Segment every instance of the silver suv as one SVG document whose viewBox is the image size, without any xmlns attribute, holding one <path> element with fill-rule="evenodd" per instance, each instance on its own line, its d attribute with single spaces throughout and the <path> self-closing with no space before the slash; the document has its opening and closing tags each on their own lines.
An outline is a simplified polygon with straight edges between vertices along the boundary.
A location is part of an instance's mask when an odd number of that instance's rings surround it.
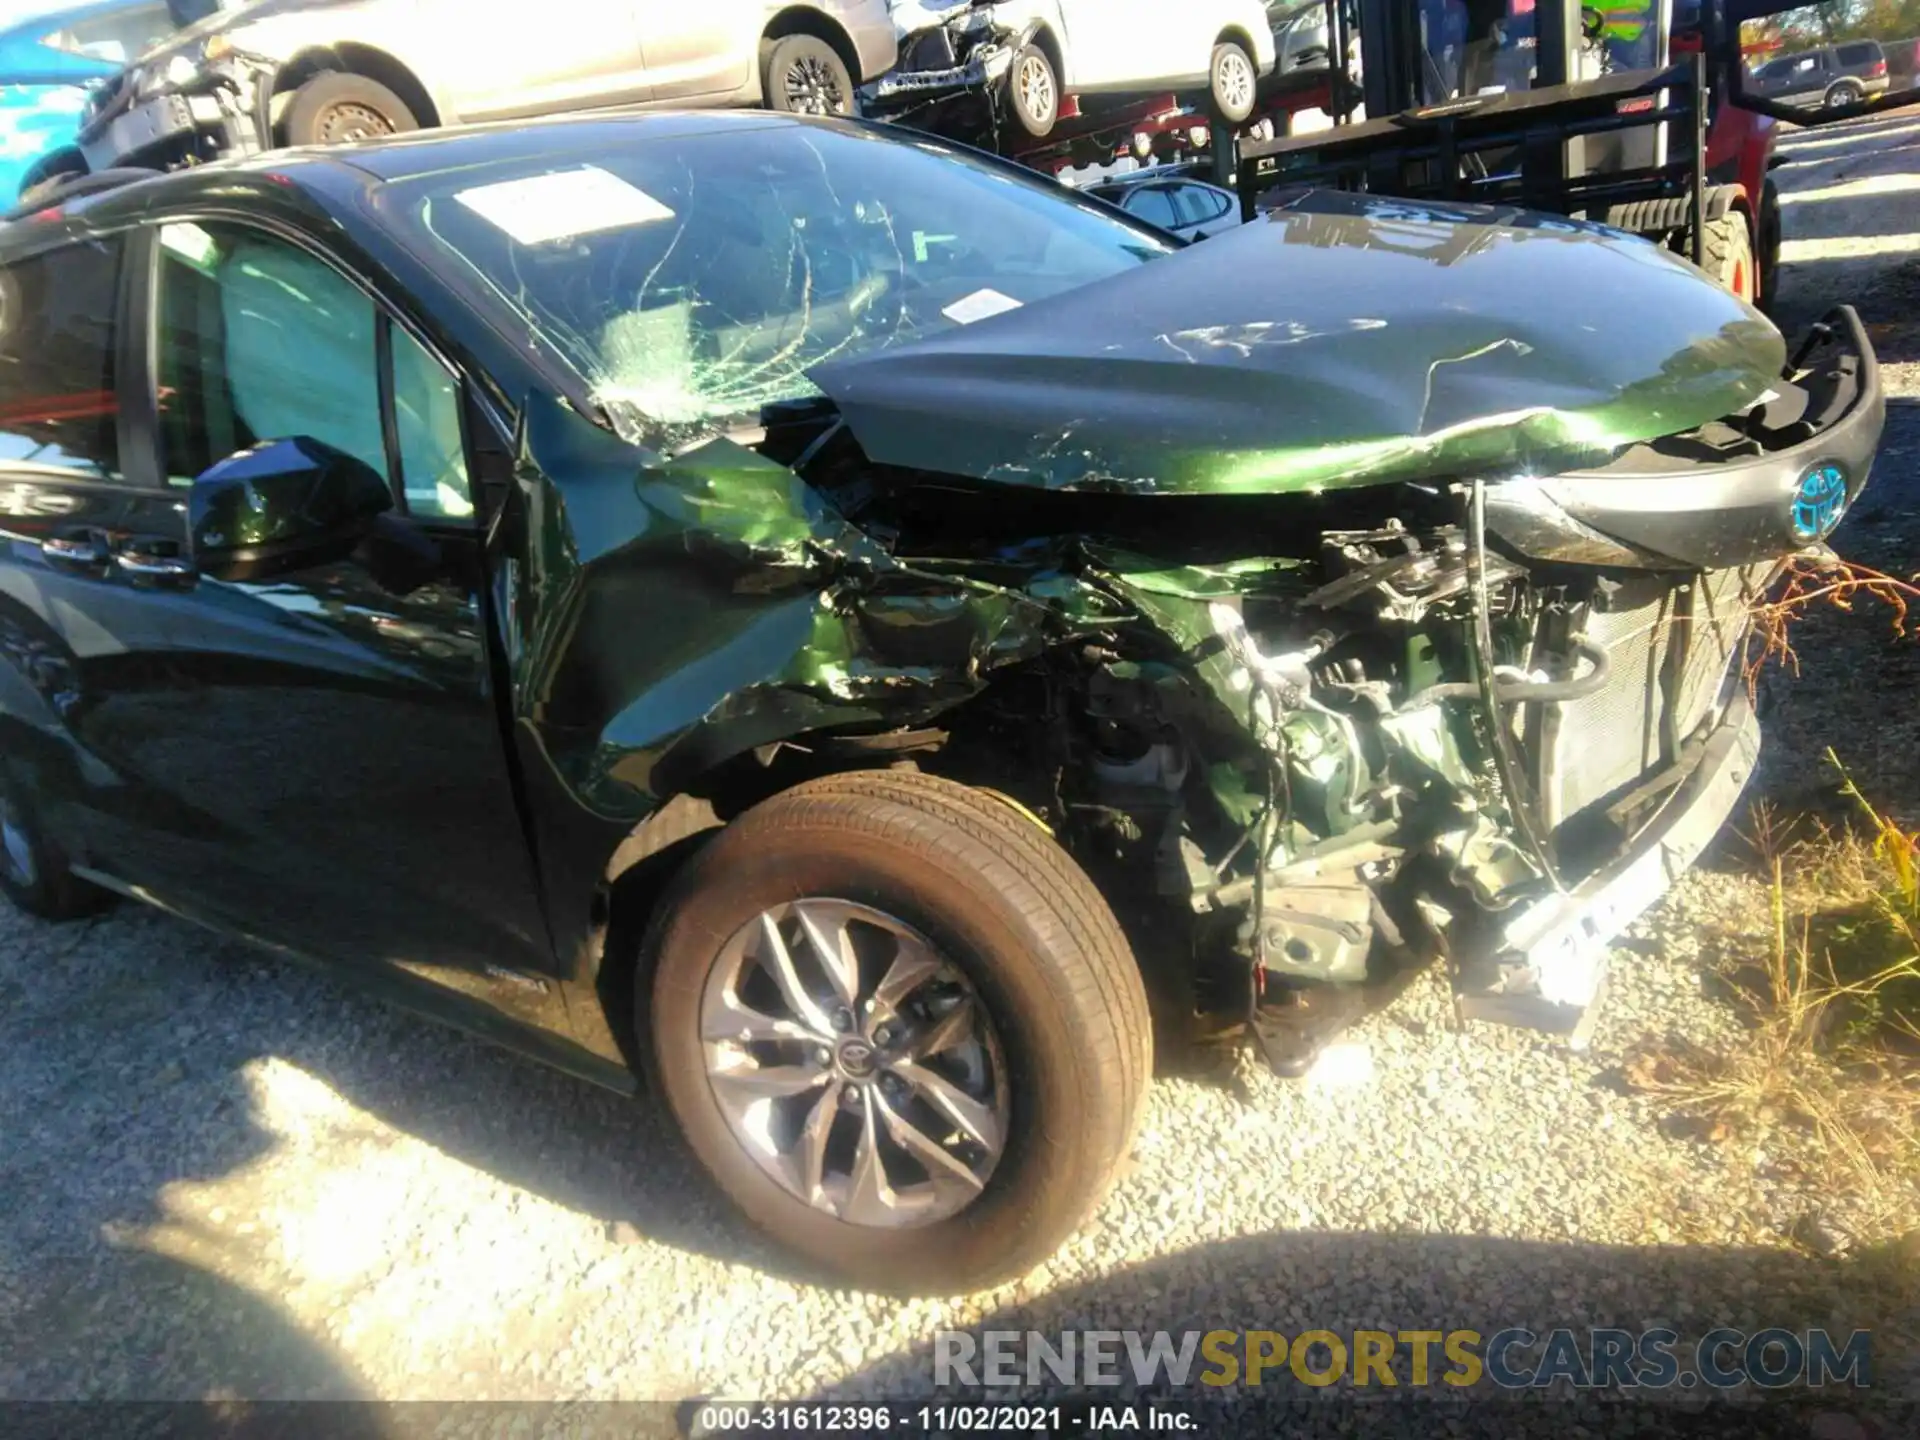
<svg viewBox="0 0 1920 1440">
<path fill-rule="evenodd" d="M 884 0 L 545 0 L 536 7 L 518 0 L 256 0 L 223 8 L 149 53 L 94 96 L 76 146 L 45 161 L 28 182 L 50 190 L 71 175 L 124 166 L 161 167 L 287 145 L 340 143 L 460 122 L 530 117 L 573 110 L 665 104 L 683 108 L 764 104 L 778 110 L 843 114 L 854 111 L 856 87 L 895 65 L 898 41 Z"/>
</svg>

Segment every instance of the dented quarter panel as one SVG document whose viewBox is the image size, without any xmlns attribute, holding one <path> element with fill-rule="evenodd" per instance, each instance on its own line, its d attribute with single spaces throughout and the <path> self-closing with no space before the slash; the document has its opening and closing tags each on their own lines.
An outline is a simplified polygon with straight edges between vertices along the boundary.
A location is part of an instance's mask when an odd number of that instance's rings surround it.
<svg viewBox="0 0 1920 1440">
<path fill-rule="evenodd" d="M 1782 372 L 1785 343 L 1769 321 L 1672 254 L 1620 231 L 1467 208 L 1438 212 L 1328 192 L 1136 270 L 912 345 L 819 364 L 810 377 L 837 402 L 866 452 L 878 462 L 1057 490 L 1246 493 L 1332 489 L 1438 476 L 1522 474 L 1596 462 L 1624 445 L 1681 431 L 1752 404 Z"/>
</svg>

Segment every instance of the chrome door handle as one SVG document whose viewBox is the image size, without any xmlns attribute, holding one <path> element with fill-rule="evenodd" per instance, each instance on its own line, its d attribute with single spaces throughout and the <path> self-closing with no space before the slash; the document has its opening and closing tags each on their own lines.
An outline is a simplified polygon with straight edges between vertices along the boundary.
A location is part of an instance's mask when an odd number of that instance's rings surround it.
<svg viewBox="0 0 1920 1440">
<path fill-rule="evenodd" d="M 97 571 L 106 565 L 109 557 L 106 546 L 100 539 L 90 536 L 73 537 L 51 536 L 43 540 L 40 547 L 43 557 L 60 568 L 72 570 Z"/>
<path fill-rule="evenodd" d="M 148 554 L 135 551 L 123 550 L 115 554 L 114 561 L 121 574 L 135 585 L 156 586 L 178 586 L 191 583 L 198 573 L 191 561 L 178 557 Z"/>
</svg>

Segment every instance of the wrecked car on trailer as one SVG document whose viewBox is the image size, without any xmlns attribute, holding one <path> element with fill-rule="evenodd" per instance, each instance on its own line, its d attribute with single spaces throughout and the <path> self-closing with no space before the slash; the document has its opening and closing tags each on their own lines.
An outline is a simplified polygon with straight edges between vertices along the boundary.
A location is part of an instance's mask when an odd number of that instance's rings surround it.
<svg viewBox="0 0 1920 1440">
<path fill-rule="evenodd" d="M 1311 192 L 1194 248 L 992 157 L 877 126 L 739 113 L 581 120 L 211 167 L 143 183 L 0 229 L 0 271 L 24 298 L 65 292 L 19 267 L 147 245 L 170 337 L 216 336 L 202 371 L 131 347 L 116 381 L 171 445 L 226 388 L 234 416 L 197 461 L 121 455 L 131 485 L 61 478 L 115 434 L 75 408 L 71 325 L 0 372 L 0 415 L 41 448 L 10 490 L 1 617 L 32 662 L 0 695 L 11 729 L 0 809 L 41 865 L 382 975 L 458 1021 L 611 1085 L 649 1067 L 702 1160 L 755 1221 L 841 1275 L 888 1288 L 965 1288 L 1036 1264 L 1097 1199 L 1140 1114 L 1150 992 L 1162 1035 L 1246 1029 L 1283 1071 L 1422 966 L 1444 958 L 1467 1013 L 1579 1035 L 1601 990 L 1607 941 L 1687 866 L 1735 805 L 1759 742 L 1741 673 L 1749 613 L 1786 557 L 1823 543 L 1866 481 L 1884 414 L 1872 349 L 1844 308 L 1792 352 L 1770 322 L 1676 256 L 1623 233 L 1565 220 Z M 298 746 L 232 746 L 256 693 L 282 694 L 304 727 Z M 87 645 L 166 646 L 127 695 Z M 342 326 L 346 284 L 377 298 L 384 325 Z M 309 404 L 365 376 L 366 413 Z M 47 914 L 60 907 L 0 862 L 0 885 Z M 408 722 L 369 745 L 360 729 L 404 697 Z M 35 848 L 33 817 L 95 816 Z M 327 326 L 302 345 L 284 339 L 323 301 Z"/>
</svg>

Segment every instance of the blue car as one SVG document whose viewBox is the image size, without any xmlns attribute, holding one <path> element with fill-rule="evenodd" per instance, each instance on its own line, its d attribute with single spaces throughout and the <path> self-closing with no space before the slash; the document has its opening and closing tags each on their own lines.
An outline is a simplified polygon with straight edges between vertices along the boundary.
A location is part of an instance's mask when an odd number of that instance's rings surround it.
<svg viewBox="0 0 1920 1440">
<path fill-rule="evenodd" d="M 27 182 L 34 162 L 75 140 L 88 85 L 117 74 L 122 67 L 182 26 L 218 8 L 217 0 L 94 0 L 87 4 L 47 8 L 0 31 L 0 209 L 4 209 Z"/>
</svg>

